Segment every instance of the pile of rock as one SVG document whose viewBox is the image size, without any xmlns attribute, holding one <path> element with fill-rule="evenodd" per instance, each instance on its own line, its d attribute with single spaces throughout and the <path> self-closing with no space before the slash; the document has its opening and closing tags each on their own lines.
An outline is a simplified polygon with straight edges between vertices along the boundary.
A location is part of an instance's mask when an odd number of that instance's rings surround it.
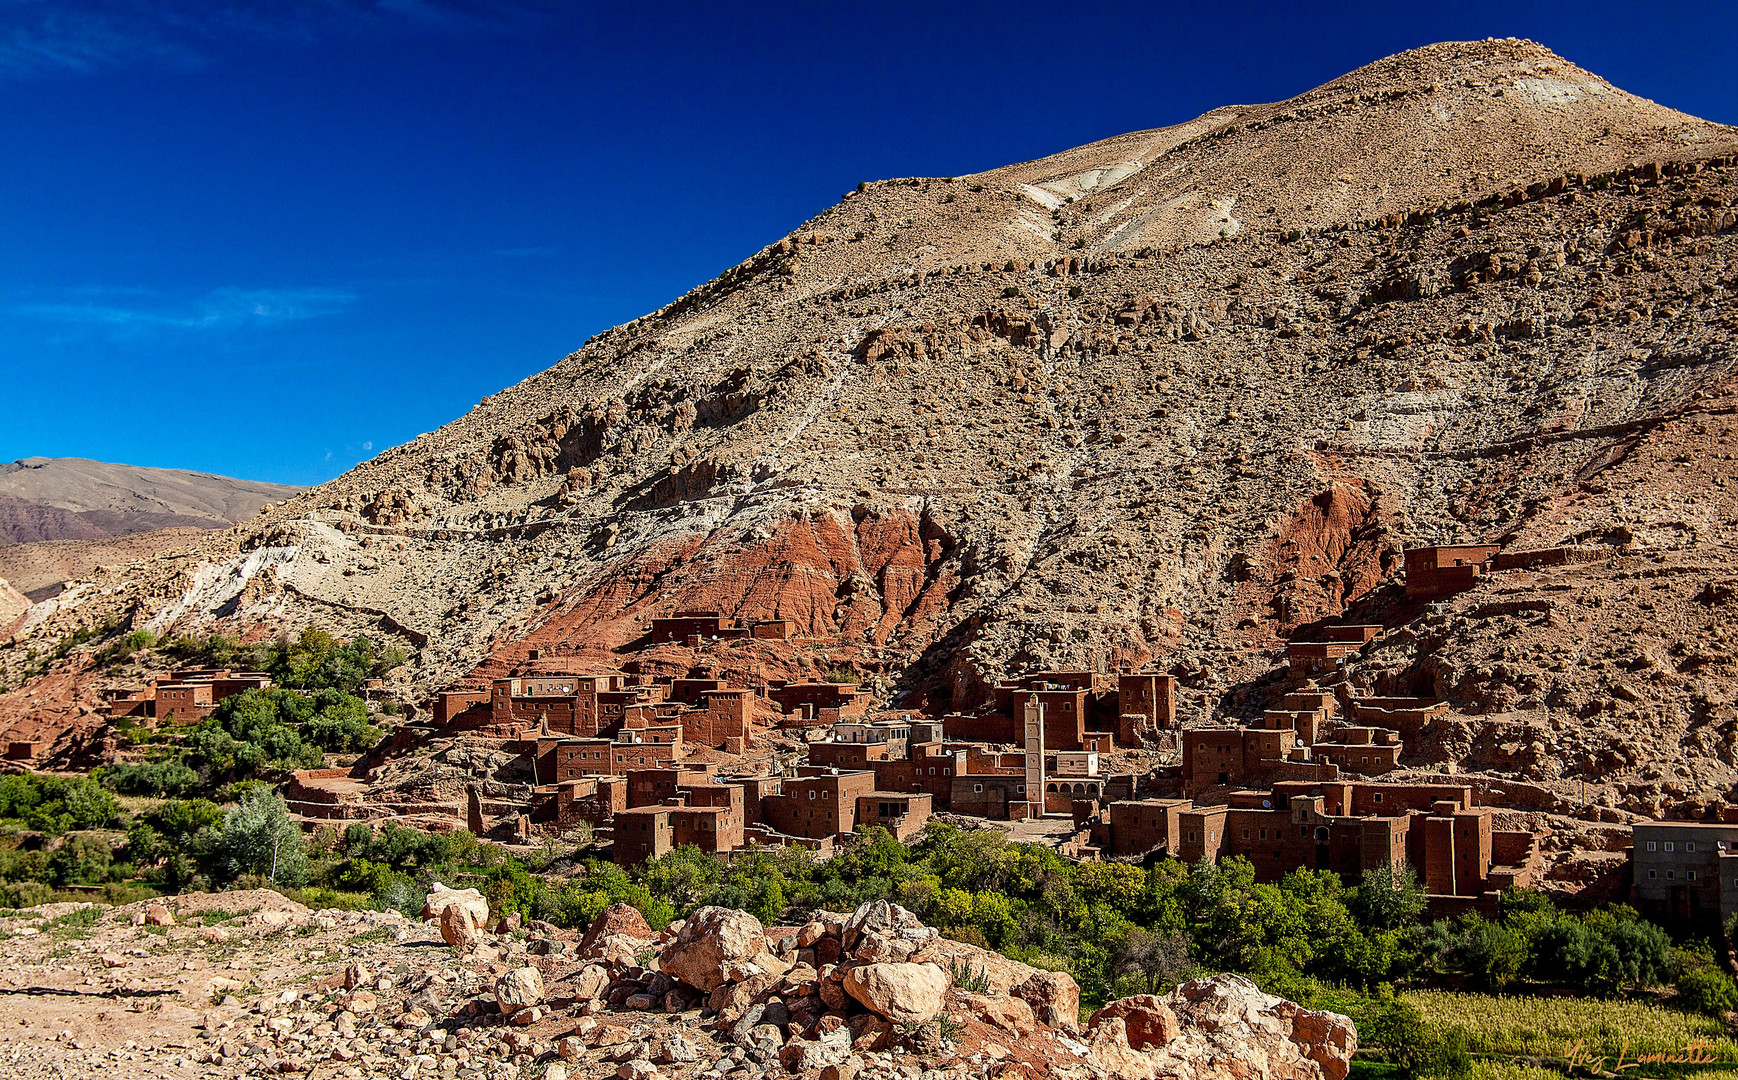
<svg viewBox="0 0 1738 1080">
<path fill-rule="evenodd" d="M 817 911 L 801 926 L 769 929 L 747 912 L 708 906 L 659 934 L 625 904 L 605 912 L 581 939 L 533 938 L 525 946 L 529 965 L 503 970 L 494 983 L 495 1001 L 474 1003 L 468 1013 L 474 1021 L 533 1025 L 542 1031 L 565 1011 L 580 1017 L 557 1042 L 566 1063 L 606 1057 L 624 1080 L 657 1080 L 663 1069 L 709 1077 L 794 1073 L 834 1080 L 900 1076 L 900 1062 L 948 1060 L 973 1076 L 1110 1075 L 1135 1078 L 1260 1075 L 1268 1080 L 1344 1080 L 1357 1039 L 1349 1020 L 1265 995 L 1246 980 L 1228 975 L 1187 984 L 1164 998 L 1149 995 L 1115 1002 L 1096 1012 L 1084 1033 L 1079 1023 L 1079 988 L 1067 974 L 1036 969 L 973 946 L 945 939 L 900 906 L 877 901 L 848 914 Z M 621 1027 L 614 1019 L 620 1013 L 665 1014 L 670 1021 Z"/>
</svg>

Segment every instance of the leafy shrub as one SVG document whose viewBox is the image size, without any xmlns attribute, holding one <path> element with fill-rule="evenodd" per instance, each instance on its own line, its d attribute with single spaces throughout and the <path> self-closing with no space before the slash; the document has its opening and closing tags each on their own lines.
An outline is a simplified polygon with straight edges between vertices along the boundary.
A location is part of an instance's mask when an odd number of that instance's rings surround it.
<svg viewBox="0 0 1738 1080">
<path fill-rule="evenodd" d="M 1686 1010 L 1716 1016 L 1738 1009 L 1738 984 L 1728 975 L 1710 966 L 1686 971 L 1680 975 L 1676 983 L 1677 1003 Z"/>
<path fill-rule="evenodd" d="M 26 880 L 0 885 L 0 907 L 16 909 L 32 907 L 51 902 L 55 890 L 43 882 Z"/>
<path fill-rule="evenodd" d="M 179 759 L 139 763 L 125 763 L 112 767 L 105 772 L 104 781 L 110 788 L 122 794 L 141 796 L 176 797 L 187 795 L 197 788 L 199 781 L 198 773 Z"/>
<path fill-rule="evenodd" d="M 93 777 L 67 778 L 25 773 L 0 776 L 0 818 L 21 820 L 26 827 L 52 835 L 60 835 L 75 829 L 92 829 L 113 827 L 119 823 L 120 809 L 113 796 Z"/>
</svg>

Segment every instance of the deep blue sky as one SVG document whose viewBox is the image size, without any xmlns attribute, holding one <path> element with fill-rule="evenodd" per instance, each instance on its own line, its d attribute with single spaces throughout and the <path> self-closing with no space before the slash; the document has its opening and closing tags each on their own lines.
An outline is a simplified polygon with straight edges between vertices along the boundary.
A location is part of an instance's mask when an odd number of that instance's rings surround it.
<svg viewBox="0 0 1738 1080">
<path fill-rule="evenodd" d="M 864 178 L 966 174 L 1128 131 L 1182 121 L 1219 104 L 1283 99 L 1391 52 L 1443 39 L 1529 36 L 1633 92 L 1711 119 L 1738 123 L 1738 4 L 1068 4 L 593 5 L 471 0 L 0 0 L 0 458 L 73 455 L 298 483 L 318 482 L 462 413 L 480 397 L 550 365 L 599 330 L 653 309 L 787 231 Z"/>
</svg>

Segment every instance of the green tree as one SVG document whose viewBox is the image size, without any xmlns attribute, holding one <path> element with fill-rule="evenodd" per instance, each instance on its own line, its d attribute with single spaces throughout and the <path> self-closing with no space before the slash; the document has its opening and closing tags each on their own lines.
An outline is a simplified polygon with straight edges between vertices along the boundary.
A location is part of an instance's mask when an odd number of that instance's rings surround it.
<svg viewBox="0 0 1738 1080">
<path fill-rule="evenodd" d="M 284 800 L 274 792 L 255 788 L 244 792 L 238 804 L 227 811 L 210 844 L 210 849 L 225 881 L 232 880 L 244 874 L 253 874 L 279 885 L 298 887 L 307 882 L 307 862 L 299 828 L 290 820 Z"/>
<path fill-rule="evenodd" d="M 1364 871 L 1353 902 L 1354 910 L 1362 924 L 1385 930 L 1397 930 L 1414 922 L 1426 906 L 1426 893 L 1410 865 L 1402 864 L 1398 867 L 1386 864 L 1380 867 Z"/>
</svg>

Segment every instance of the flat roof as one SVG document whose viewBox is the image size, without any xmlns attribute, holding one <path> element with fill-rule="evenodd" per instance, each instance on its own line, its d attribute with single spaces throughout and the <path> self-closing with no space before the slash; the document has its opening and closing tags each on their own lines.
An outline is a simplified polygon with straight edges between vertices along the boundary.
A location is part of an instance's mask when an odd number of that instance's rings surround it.
<svg viewBox="0 0 1738 1080">
<path fill-rule="evenodd" d="M 1632 829 L 1681 829 L 1704 830 L 1727 830 L 1738 831 L 1738 823 L 1708 822 L 1646 821 L 1632 822 Z"/>
</svg>

